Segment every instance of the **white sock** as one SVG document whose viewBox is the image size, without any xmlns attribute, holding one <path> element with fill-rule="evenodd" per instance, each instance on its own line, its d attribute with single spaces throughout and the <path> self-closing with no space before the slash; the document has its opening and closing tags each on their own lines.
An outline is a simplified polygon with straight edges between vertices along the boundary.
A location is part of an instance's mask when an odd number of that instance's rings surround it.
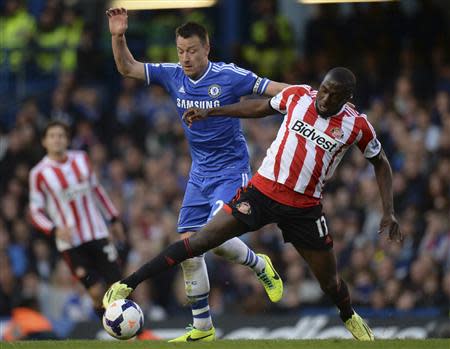
<svg viewBox="0 0 450 349">
<path fill-rule="evenodd" d="M 259 273 L 263 271 L 265 267 L 265 260 L 256 255 L 243 241 L 236 237 L 227 241 L 221 245 L 211 251 L 215 252 L 214 253 L 227 259 L 233 262 L 245 265 L 251 268 L 257 273 Z"/>
<path fill-rule="evenodd" d="M 203 330 L 208 330 L 213 326 L 209 308 L 208 298 L 210 289 L 209 279 L 203 254 L 201 256 L 188 259 L 181 263 L 184 277 L 186 294 L 191 302 L 191 307 L 193 318 L 193 326 L 198 329 Z"/>
</svg>

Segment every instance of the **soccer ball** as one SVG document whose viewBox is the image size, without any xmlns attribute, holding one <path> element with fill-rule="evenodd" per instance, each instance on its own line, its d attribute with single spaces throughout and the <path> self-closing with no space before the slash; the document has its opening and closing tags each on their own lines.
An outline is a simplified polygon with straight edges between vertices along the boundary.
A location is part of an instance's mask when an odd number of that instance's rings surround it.
<svg viewBox="0 0 450 349">
<path fill-rule="evenodd" d="M 121 299 L 113 302 L 108 306 L 103 316 L 103 326 L 107 333 L 116 338 L 122 340 L 129 339 L 135 336 L 138 331 L 143 328 L 144 318 L 141 308 L 133 301 L 126 299 Z"/>
</svg>

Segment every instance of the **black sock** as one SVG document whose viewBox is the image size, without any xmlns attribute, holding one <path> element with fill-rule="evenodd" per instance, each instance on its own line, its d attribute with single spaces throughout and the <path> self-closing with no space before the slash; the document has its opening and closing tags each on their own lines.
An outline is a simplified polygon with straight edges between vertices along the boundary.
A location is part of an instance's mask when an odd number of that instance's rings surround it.
<svg viewBox="0 0 450 349">
<path fill-rule="evenodd" d="M 328 294 L 340 311 L 340 317 L 344 322 L 351 318 L 354 313 L 353 308 L 352 310 L 350 295 L 346 284 L 341 278 L 337 289 L 327 293 Z"/>
<path fill-rule="evenodd" d="M 134 289 L 142 282 L 184 261 L 185 260 L 194 256 L 191 249 L 188 238 L 172 244 L 165 249 L 157 256 L 142 266 L 135 272 L 121 281 L 121 282 Z"/>
</svg>

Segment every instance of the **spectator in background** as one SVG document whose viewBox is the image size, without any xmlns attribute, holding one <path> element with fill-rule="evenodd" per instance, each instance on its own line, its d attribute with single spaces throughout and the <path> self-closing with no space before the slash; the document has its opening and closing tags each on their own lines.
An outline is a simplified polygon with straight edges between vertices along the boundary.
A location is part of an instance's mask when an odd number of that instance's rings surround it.
<svg viewBox="0 0 450 349">
<path fill-rule="evenodd" d="M 29 14 L 25 8 L 22 0 L 6 0 L 4 7 L 4 15 L 0 17 L 0 36 L 1 40 L 0 53 L 0 67 L 5 66 L 13 72 L 17 73 L 23 69 L 30 58 L 29 55 L 29 44 L 33 36 L 36 27 L 35 18 Z"/>
</svg>

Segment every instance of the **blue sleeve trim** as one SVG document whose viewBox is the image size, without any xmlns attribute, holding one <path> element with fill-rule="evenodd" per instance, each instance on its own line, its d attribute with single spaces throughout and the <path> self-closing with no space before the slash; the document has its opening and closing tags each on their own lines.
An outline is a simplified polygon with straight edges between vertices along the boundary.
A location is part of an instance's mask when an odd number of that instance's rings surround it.
<svg viewBox="0 0 450 349">
<path fill-rule="evenodd" d="M 263 78 L 261 85 L 260 92 L 259 90 L 258 94 L 263 95 L 265 92 L 269 83 L 272 81 L 266 78 Z"/>
<path fill-rule="evenodd" d="M 150 85 L 150 64 L 148 63 L 147 62 L 144 66 L 145 70 L 146 84 L 149 85 Z"/>
<path fill-rule="evenodd" d="M 256 94 L 263 95 L 265 92 L 270 80 L 266 78 L 257 77 L 253 89 L 253 93 Z"/>
</svg>

